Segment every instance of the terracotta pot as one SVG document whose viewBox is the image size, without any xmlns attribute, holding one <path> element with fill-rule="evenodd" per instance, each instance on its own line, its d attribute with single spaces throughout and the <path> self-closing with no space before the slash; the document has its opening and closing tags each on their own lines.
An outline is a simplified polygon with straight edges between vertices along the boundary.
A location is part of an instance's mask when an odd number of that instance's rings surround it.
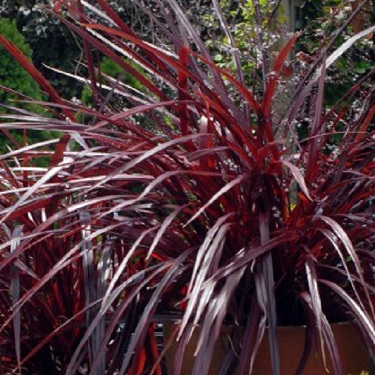
<svg viewBox="0 0 375 375">
<path fill-rule="evenodd" d="M 331 326 L 339 350 L 343 368 L 345 374 L 358 375 L 365 371 L 369 371 L 369 365 L 370 363 L 368 350 L 357 334 L 354 328 L 349 324 L 334 324 Z M 293 375 L 298 365 L 303 352 L 305 337 L 305 327 L 281 327 L 277 329 L 280 346 L 281 375 Z M 325 368 L 321 349 L 318 344 L 313 350 L 308 360 L 306 367 L 304 371 L 304 375 L 319 375 L 334 374 L 329 358 L 328 352 L 326 350 L 327 368 Z M 268 340 L 267 339 L 261 344 L 252 375 L 272 375 L 271 365 L 270 361 Z"/>
<path fill-rule="evenodd" d="M 338 346 L 345 375 L 359 375 L 364 371 L 369 371 L 370 363 L 369 354 L 367 348 L 358 336 L 355 330 L 351 325 L 343 323 L 344 324 L 333 324 L 332 329 Z M 281 375 L 293 375 L 298 365 L 303 352 L 305 336 L 305 327 L 278 327 L 278 335 L 280 350 L 280 357 Z M 328 353 L 326 351 L 327 365 L 327 369 L 324 364 L 320 347 L 316 347 L 312 351 L 303 374 L 306 375 L 321 375 L 334 374 Z M 267 334 L 260 347 L 253 370 L 249 375 L 272 375 L 272 373 Z M 209 375 L 218 375 L 228 344 L 225 333 L 222 338 L 215 346 L 215 351 L 211 363 Z M 198 332 L 195 332 L 186 350 L 181 375 L 191 375 L 194 362 L 194 353 L 198 338 Z M 173 345 L 167 354 L 167 365 L 168 375 L 172 374 L 173 362 L 177 348 Z M 164 327 L 164 334 L 166 338 L 170 336 L 173 329 L 173 324 L 166 324 Z"/>
</svg>

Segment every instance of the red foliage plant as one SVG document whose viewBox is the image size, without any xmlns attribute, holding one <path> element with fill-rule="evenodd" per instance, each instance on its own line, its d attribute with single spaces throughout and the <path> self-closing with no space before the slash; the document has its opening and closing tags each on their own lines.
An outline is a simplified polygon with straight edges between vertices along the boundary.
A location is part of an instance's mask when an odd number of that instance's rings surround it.
<svg viewBox="0 0 375 375">
<path fill-rule="evenodd" d="M 270 70 L 264 62 L 262 88 L 255 93 L 246 87 L 236 53 L 237 77 L 215 65 L 208 50 L 175 0 L 163 1 L 158 18 L 140 3 L 140 8 L 153 19 L 155 30 L 162 34 L 158 46 L 135 34 L 104 0 L 98 0 L 92 5 L 77 0 L 73 15 L 65 14 L 62 1 L 55 16 L 83 41 L 88 77 L 74 77 L 91 85 L 93 100 L 92 107 L 63 99 L 16 48 L 0 36 L 0 42 L 19 61 L 49 95 L 50 102 L 37 102 L 51 113 L 45 116 L 8 106 L 0 127 L 6 135 L 9 129 L 48 129 L 63 133 L 62 138 L 14 149 L 1 156 L 0 316 L 0 351 L 2 371 L 32 374 L 124 374 L 161 373 L 160 356 L 154 338 L 154 327 L 159 315 L 177 315 L 181 318 L 178 331 L 180 349 L 176 357 L 176 374 L 187 341 L 196 323 L 201 325 L 201 334 L 193 374 L 207 374 L 210 354 L 224 324 L 244 328 L 235 331 L 237 347 L 229 355 L 229 374 L 238 374 L 251 361 L 268 325 L 275 375 L 278 367 L 276 325 L 306 324 L 311 338 L 326 339 L 336 374 L 341 374 L 340 362 L 330 338 L 330 322 L 348 320 L 358 328 L 371 353 L 375 356 L 374 279 L 374 197 L 375 193 L 374 130 L 374 70 L 363 77 L 330 109 L 323 104 L 327 69 L 358 39 L 374 30 L 369 28 L 332 50 L 333 43 L 317 53 L 308 70 L 300 73 L 294 86 L 280 85 L 280 74 L 298 36 L 294 36 L 277 55 Z M 106 56 L 139 82 L 140 90 L 100 71 L 96 63 L 98 56 Z M 40 157 L 49 159 L 48 167 L 38 167 Z M 312 342 L 306 341 L 307 352 Z"/>
</svg>

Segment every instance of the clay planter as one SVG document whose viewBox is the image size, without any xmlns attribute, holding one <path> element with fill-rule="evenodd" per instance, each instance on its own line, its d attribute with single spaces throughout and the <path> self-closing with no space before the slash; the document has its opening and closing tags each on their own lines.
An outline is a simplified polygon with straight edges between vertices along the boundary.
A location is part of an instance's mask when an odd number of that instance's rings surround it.
<svg viewBox="0 0 375 375">
<path fill-rule="evenodd" d="M 331 325 L 338 346 L 345 375 L 359 375 L 364 371 L 369 372 L 370 362 L 368 350 L 358 336 L 354 328 L 348 324 L 343 323 Z M 305 338 L 305 327 L 281 327 L 277 329 L 280 349 L 280 361 L 281 368 L 280 375 L 294 375 L 302 355 Z M 315 347 L 308 360 L 307 365 L 303 373 L 305 375 L 321 375 L 334 374 L 328 355 L 326 351 L 327 364 L 327 368 L 325 368 L 320 347 Z M 268 343 L 268 339 L 266 336 L 261 345 L 255 363 L 253 371 L 248 375 L 272 375 L 272 371 Z M 221 363 L 224 357 L 228 342 L 223 333 L 223 339 L 215 345 L 215 351 L 211 363 L 209 375 L 218 375 Z M 181 375 L 191 375 L 194 362 L 194 353 L 198 338 L 198 334 L 194 333 L 186 351 L 182 368 Z M 167 354 L 167 365 L 168 375 L 173 374 L 173 362 L 175 355 L 176 347 L 172 346 Z M 171 323 L 164 325 L 164 337 L 169 338 L 172 331 L 173 327 Z"/>
</svg>

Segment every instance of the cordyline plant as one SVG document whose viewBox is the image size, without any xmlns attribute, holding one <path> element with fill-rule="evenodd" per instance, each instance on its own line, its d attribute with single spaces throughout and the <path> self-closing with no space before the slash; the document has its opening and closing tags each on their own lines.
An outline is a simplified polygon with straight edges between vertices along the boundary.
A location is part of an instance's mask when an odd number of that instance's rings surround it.
<svg viewBox="0 0 375 375">
<path fill-rule="evenodd" d="M 140 8 L 151 17 L 164 45 L 155 45 L 133 33 L 104 0 L 97 0 L 94 4 L 83 1 L 55 3 L 55 16 L 82 40 L 88 77 L 74 77 L 90 85 L 94 103 L 90 107 L 64 100 L 13 44 L 0 35 L 0 42 L 17 59 L 47 93 L 51 102 L 38 102 L 49 111 L 48 117 L 7 105 L 7 114 L 2 114 L 1 130 L 11 138 L 10 129 L 24 130 L 25 142 L 1 156 L 0 349 L 2 373 L 47 374 L 162 374 L 162 359 L 172 339 L 168 339 L 161 353 L 153 333 L 159 315 L 181 317 L 175 335 L 179 340 L 174 374 L 179 374 L 185 346 L 195 325 L 200 324 L 201 330 L 193 374 L 206 375 L 214 344 L 220 337 L 222 325 L 232 326 L 234 347 L 223 361 L 223 374 L 247 374 L 267 325 L 274 375 L 279 373 L 276 326 L 306 324 L 308 335 L 297 374 L 301 374 L 314 340 L 324 340 L 336 374 L 343 374 L 329 322 L 348 320 L 357 327 L 370 352 L 375 355 L 374 275 L 375 263 L 374 199 L 375 191 L 374 70 L 362 78 L 331 108 L 324 108 L 325 70 L 360 38 L 374 31 L 374 27 L 357 34 L 332 51 L 334 40 L 324 48 L 288 92 L 279 88 L 281 72 L 298 36 L 292 37 L 268 68 L 268 57 L 258 34 L 263 89 L 256 96 L 245 86 L 240 61 L 233 44 L 233 57 L 237 67 L 237 76 L 217 67 L 190 22 L 174 0 L 155 1 L 159 15 L 139 3 Z M 98 56 L 107 57 L 140 82 L 141 91 L 99 71 Z M 61 138 L 31 145 L 26 143 L 27 129 L 61 131 Z M 38 167 L 40 158 L 49 159 L 48 167 Z M 214 1 L 225 32 L 225 18 Z"/>
</svg>

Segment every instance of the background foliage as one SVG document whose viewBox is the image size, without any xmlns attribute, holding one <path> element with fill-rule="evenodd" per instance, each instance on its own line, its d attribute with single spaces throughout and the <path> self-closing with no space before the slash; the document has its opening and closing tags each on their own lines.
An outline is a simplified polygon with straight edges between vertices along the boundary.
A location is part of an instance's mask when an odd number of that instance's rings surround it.
<svg viewBox="0 0 375 375">
<path fill-rule="evenodd" d="M 0 90 L 0 104 L 16 105 L 21 108 L 39 113 L 43 113 L 40 107 L 29 103 L 27 104 L 18 102 L 25 98 L 20 96 L 16 92 L 35 100 L 42 100 L 43 96 L 42 91 L 37 83 L 13 57 L 0 45 L 0 79 L 1 85 L 15 91 L 15 92 Z M 0 154 L 6 153 L 11 149 L 17 148 L 25 142 L 32 143 L 37 143 L 44 140 L 50 139 L 53 135 L 48 130 L 42 131 L 36 131 L 31 129 L 26 132 L 22 131 L 12 130 L 7 134 L 12 136 L 11 140 L 3 132 L 0 137 Z M 11 20 L 6 18 L 0 18 L 0 34 L 6 37 L 19 48 L 30 61 L 32 60 L 32 50 L 25 38 L 18 30 L 15 20 Z M 0 113 L 4 113 L 5 109 L 0 106 Z"/>
<path fill-rule="evenodd" d="M 20 92 L 27 96 L 32 97 L 37 100 L 43 98 L 39 86 L 35 81 L 23 68 L 19 63 L 15 62 L 11 55 L 0 45 L 0 76 L 1 84 L 12 89 Z M 32 61 L 32 50 L 30 46 L 26 41 L 24 36 L 17 29 L 16 21 L 5 18 L 0 18 L 0 33 L 8 38 L 13 43 Z M 0 95 L 0 103 L 9 103 L 10 99 L 15 99 L 17 96 L 11 93 L 1 92 Z M 0 111 L 4 111 L 1 108 Z"/>
</svg>

